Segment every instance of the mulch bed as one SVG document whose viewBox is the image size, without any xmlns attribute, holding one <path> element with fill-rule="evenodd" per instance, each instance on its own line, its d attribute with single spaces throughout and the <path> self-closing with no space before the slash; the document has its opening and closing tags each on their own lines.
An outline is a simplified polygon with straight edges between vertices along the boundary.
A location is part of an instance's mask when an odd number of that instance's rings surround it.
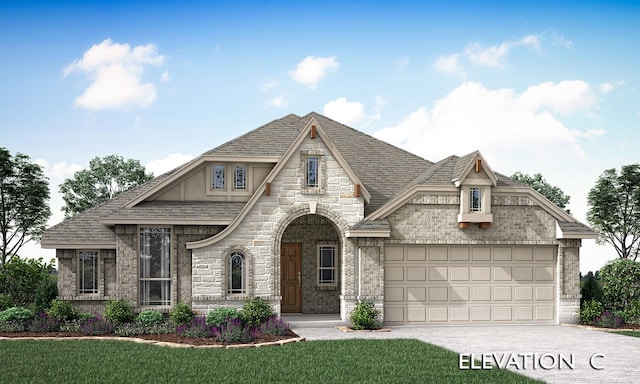
<svg viewBox="0 0 640 384">
<path fill-rule="evenodd" d="M 138 335 L 133 338 L 171 343 L 191 345 L 195 346 L 218 345 L 230 345 L 220 343 L 212 338 L 201 338 L 187 337 L 172 333 L 168 334 L 150 335 Z M 75 332 L 45 332 L 41 333 L 35 332 L 1 332 L 0 337 L 15 338 L 36 338 L 49 337 L 58 338 L 81 337 L 86 337 L 86 334 Z M 269 342 L 273 342 L 300 337 L 290 329 L 286 335 L 282 336 L 262 335 L 258 335 L 256 339 L 246 344 L 259 344 Z M 112 336 L 114 337 L 118 336 L 114 334 L 100 335 L 106 337 Z"/>
</svg>

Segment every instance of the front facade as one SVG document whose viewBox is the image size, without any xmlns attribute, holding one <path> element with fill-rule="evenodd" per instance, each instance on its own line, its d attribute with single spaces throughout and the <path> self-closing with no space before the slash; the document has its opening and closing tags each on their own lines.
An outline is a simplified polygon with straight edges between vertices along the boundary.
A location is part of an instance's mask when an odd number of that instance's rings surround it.
<svg viewBox="0 0 640 384">
<path fill-rule="evenodd" d="M 435 164 L 314 113 L 302 117 L 288 115 L 245 134 L 206 153 L 188 163 L 114 199 L 48 229 L 42 239 L 42 247 L 57 249 L 60 295 L 85 311 L 101 311 L 109 298 L 125 298 L 138 310 L 150 308 L 167 311 L 178 302 L 186 302 L 202 314 L 219 307 L 240 307 L 248 296 L 259 296 L 270 302 L 278 313 L 338 314 L 346 320 L 359 300 L 372 300 L 382 311 L 386 324 L 545 323 L 576 322 L 579 305 L 579 251 L 582 238 L 594 238 L 594 232 L 529 188 L 493 171 L 478 151 L 463 157 L 451 156 Z"/>
</svg>

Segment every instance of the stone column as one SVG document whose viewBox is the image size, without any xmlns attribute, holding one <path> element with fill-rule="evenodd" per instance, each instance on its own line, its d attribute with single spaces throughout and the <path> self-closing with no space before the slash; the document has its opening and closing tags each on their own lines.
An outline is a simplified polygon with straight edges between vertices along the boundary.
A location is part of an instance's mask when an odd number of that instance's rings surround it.
<svg viewBox="0 0 640 384">
<path fill-rule="evenodd" d="M 559 323 L 579 323 L 580 297 L 580 286 L 579 275 L 580 271 L 579 264 L 579 256 L 581 244 L 581 239 L 559 239 L 557 267 L 558 289 L 558 317 Z"/>
</svg>

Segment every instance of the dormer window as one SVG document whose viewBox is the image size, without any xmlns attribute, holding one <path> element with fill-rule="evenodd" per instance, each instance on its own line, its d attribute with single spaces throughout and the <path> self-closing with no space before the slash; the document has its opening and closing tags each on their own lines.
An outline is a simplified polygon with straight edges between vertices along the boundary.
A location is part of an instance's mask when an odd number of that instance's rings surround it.
<svg viewBox="0 0 640 384">
<path fill-rule="evenodd" d="M 469 211 L 472 212 L 482 212 L 482 188 L 476 187 L 471 187 L 469 193 Z"/>
<path fill-rule="evenodd" d="M 233 185 L 234 190 L 246 190 L 247 188 L 247 170 L 246 166 L 242 165 L 236 165 L 234 168 L 234 187 Z"/>
</svg>

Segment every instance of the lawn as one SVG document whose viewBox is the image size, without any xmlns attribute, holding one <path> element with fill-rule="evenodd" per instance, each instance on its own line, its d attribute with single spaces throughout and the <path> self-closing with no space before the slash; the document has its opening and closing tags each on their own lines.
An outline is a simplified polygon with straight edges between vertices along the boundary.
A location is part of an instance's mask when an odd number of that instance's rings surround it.
<svg viewBox="0 0 640 384">
<path fill-rule="evenodd" d="M 232 350 L 171 348 L 120 341 L 60 340 L 0 340 L 0 381 L 10 383 L 37 382 L 103 382 L 113 383 L 188 382 L 192 383 L 305 382 L 326 382 L 333 383 L 356 382 L 380 383 L 409 382 L 467 383 L 540 383 L 506 370 L 458 370 L 458 353 L 414 340 L 355 340 L 301 342 L 282 346 Z"/>
<path fill-rule="evenodd" d="M 610 331 L 610 333 L 613 333 L 628 336 L 636 337 L 640 337 L 640 331 Z"/>
</svg>

